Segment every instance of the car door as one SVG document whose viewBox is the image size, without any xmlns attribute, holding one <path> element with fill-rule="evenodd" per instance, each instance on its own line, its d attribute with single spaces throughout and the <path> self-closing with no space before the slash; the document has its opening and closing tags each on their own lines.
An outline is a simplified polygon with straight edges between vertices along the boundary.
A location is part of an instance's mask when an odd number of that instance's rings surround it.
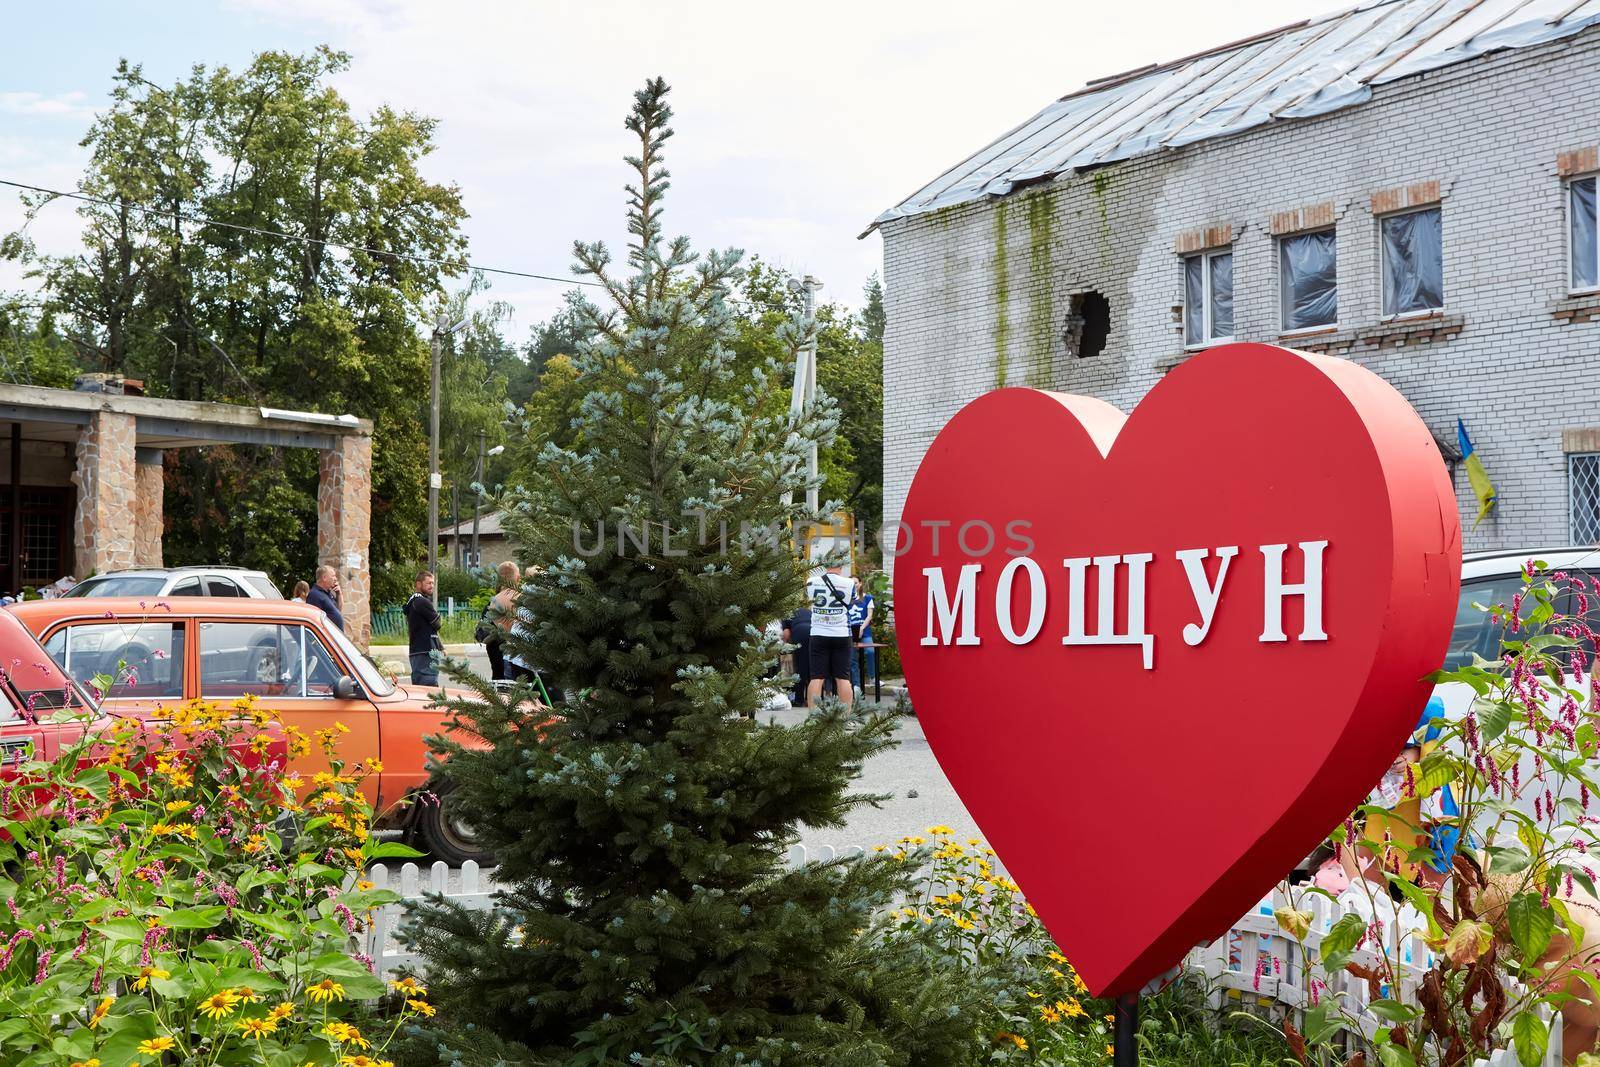
<svg viewBox="0 0 1600 1067">
<path fill-rule="evenodd" d="M 291 768 L 301 773 L 309 784 L 312 774 L 330 769 L 329 760 L 315 740 L 317 731 L 342 727 L 336 753 L 348 768 L 365 759 L 381 759 L 377 708 L 363 696 L 342 700 L 335 692 L 337 680 L 347 672 L 314 629 L 300 623 L 257 618 L 198 619 L 197 647 L 199 696 L 208 700 L 228 703 L 250 694 L 282 724 L 300 729 L 312 742 L 312 752 L 291 762 Z M 375 775 L 363 783 L 363 792 L 375 807 L 379 799 Z"/>
<path fill-rule="evenodd" d="M 162 707 L 179 704 L 185 696 L 187 625 L 183 619 L 110 620 L 97 618 L 65 621 L 46 633 L 44 646 L 53 661 L 85 690 L 98 694 L 104 708 L 115 714 L 131 714 L 146 717 L 157 715 Z M 102 692 L 96 682 L 109 679 L 111 684 Z"/>
<path fill-rule="evenodd" d="M 241 598 L 247 595 L 235 582 L 228 578 L 215 575 L 211 575 L 206 577 L 207 594 L 214 597 L 224 597 Z"/>
</svg>

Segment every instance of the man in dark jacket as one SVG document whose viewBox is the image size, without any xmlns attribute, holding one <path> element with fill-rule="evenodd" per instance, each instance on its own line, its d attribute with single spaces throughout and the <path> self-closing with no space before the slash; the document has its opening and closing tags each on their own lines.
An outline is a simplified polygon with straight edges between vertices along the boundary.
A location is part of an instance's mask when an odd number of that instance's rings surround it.
<svg viewBox="0 0 1600 1067">
<path fill-rule="evenodd" d="M 442 648 L 437 635 L 443 622 L 432 600 L 436 579 L 432 572 L 424 570 L 418 573 L 414 586 L 414 591 L 404 606 L 403 613 L 407 621 L 408 645 L 412 684 L 432 686 L 438 684 L 438 668 L 433 653 Z"/>
<path fill-rule="evenodd" d="M 336 568 L 324 564 L 317 569 L 314 583 L 307 596 L 306 603 L 323 611 L 334 626 L 343 631 L 343 620 L 338 601 L 340 591 Z"/>
<path fill-rule="evenodd" d="M 790 618 L 783 621 L 783 641 L 796 646 L 792 652 L 793 668 L 797 678 L 791 701 L 795 707 L 803 707 L 806 702 L 807 687 L 810 679 L 810 664 L 809 649 L 811 637 L 811 608 L 802 606 Z"/>
</svg>

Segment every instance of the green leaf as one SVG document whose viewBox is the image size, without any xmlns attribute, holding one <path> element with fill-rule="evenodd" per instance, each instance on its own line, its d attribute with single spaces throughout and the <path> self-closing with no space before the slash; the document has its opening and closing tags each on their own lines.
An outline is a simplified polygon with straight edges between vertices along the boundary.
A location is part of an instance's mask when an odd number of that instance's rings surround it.
<svg viewBox="0 0 1600 1067">
<path fill-rule="evenodd" d="M 1377 1049 L 1380 1061 L 1384 1067 L 1417 1067 L 1415 1059 L 1407 1049 L 1397 1045 L 1391 1043 L 1380 1045 Z"/>
<path fill-rule="evenodd" d="M 427 854 L 412 847 L 397 841 L 380 841 L 370 847 L 370 851 L 366 853 L 369 860 L 392 858 L 400 858 L 409 859 L 422 857 Z"/>
<path fill-rule="evenodd" d="M 266 913 L 245 912 L 241 911 L 236 913 L 239 918 L 250 924 L 291 942 L 295 939 L 297 930 L 295 926 L 280 916 Z"/>
<path fill-rule="evenodd" d="M 1513 1045 L 1520 1063 L 1525 1067 L 1539 1067 L 1547 1051 L 1549 1039 L 1549 1027 L 1533 1011 L 1527 1011 L 1518 1015 L 1513 1026 Z"/>
<path fill-rule="evenodd" d="M 1392 999 L 1384 999 L 1372 1002 L 1368 1007 L 1371 1012 L 1392 1023 L 1406 1023 L 1416 1018 L 1420 1013 L 1420 1009 L 1412 1006 L 1408 1006 Z"/>
<path fill-rule="evenodd" d="M 1526 869 L 1531 863 L 1531 856 L 1523 849 L 1507 846 L 1490 846 L 1491 855 L 1490 874 L 1507 874 L 1516 873 Z"/>
<path fill-rule="evenodd" d="M 1509 703 L 1501 702 L 1478 701 L 1473 705 L 1478 716 L 1480 737 L 1487 742 L 1496 740 L 1506 732 L 1512 719 L 1512 709 Z"/>
<path fill-rule="evenodd" d="M 1367 925 L 1359 914 L 1347 913 L 1341 917 L 1322 938 L 1320 951 L 1323 969 L 1330 973 L 1336 973 L 1342 969 L 1367 929 Z"/>
<path fill-rule="evenodd" d="M 1542 904 L 1538 894 L 1524 893 L 1512 898 L 1507 907 L 1507 920 L 1513 939 L 1521 953 L 1525 965 L 1532 965 L 1541 957 L 1549 945 L 1555 928 L 1555 918 L 1553 912 Z"/>
<path fill-rule="evenodd" d="M 174 929 L 207 929 L 219 925 L 223 920 L 226 910 L 224 906 L 218 905 L 199 908 L 191 908 L 175 911 L 159 911 L 154 914 L 162 925 Z"/>
</svg>

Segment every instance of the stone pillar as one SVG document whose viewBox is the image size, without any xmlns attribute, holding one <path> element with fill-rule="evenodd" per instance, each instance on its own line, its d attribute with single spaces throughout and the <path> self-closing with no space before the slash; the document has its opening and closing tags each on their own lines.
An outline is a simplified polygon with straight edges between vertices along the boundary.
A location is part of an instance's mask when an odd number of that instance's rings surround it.
<svg viewBox="0 0 1600 1067">
<path fill-rule="evenodd" d="M 333 448 L 321 453 L 318 495 L 318 563 L 336 567 L 343 592 L 342 607 L 346 634 L 362 649 L 369 647 L 371 626 L 369 552 L 370 529 L 372 441 L 369 435 L 339 436 Z"/>
<path fill-rule="evenodd" d="M 73 534 L 76 553 L 76 577 L 81 579 L 91 574 L 129 568 L 135 565 L 136 431 L 135 416 L 104 410 L 91 413 L 89 424 L 80 432 L 76 450 L 76 468 L 72 478 L 78 492 Z"/>
<path fill-rule="evenodd" d="M 134 565 L 140 567 L 164 567 L 163 543 L 164 523 L 164 454 L 161 449 L 139 448 L 136 452 L 136 480 L 133 506 L 135 518 Z"/>
</svg>

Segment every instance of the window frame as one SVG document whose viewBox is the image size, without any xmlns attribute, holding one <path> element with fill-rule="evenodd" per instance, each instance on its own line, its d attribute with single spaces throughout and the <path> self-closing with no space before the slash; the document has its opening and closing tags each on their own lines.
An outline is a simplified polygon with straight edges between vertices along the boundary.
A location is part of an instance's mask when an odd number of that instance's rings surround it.
<svg viewBox="0 0 1600 1067">
<path fill-rule="evenodd" d="M 1328 332 L 1335 332 L 1341 328 L 1340 318 L 1344 311 L 1343 301 L 1339 299 L 1341 286 L 1339 264 L 1338 229 L 1336 225 L 1278 234 L 1275 241 L 1274 253 L 1276 260 L 1279 337 L 1293 337 Z M 1324 233 L 1334 235 L 1335 301 L 1338 306 L 1334 319 L 1328 323 L 1302 327 L 1291 328 L 1286 325 L 1284 247 L 1287 242 Z"/>
<path fill-rule="evenodd" d="M 1234 342 L 1237 336 L 1237 309 L 1235 313 L 1234 331 L 1224 336 L 1213 336 L 1212 260 L 1222 255 L 1234 257 L 1234 246 L 1231 244 L 1188 254 L 1180 257 L 1180 267 L 1183 273 L 1184 308 L 1183 331 L 1185 351 L 1197 351 L 1211 346 Z M 1187 276 L 1189 262 L 1196 259 L 1201 261 L 1201 288 L 1204 303 L 1201 327 L 1202 340 L 1195 342 L 1189 342 L 1188 331 L 1190 311 Z"/>
<path fill-rule="evenodd" d="M 188 621 L 181 619 L 148 619 L 136 620 L 77 617 L 67 619 L 48 632 L 40 643 L 50 657 L 55 658 L 48 646 L 58 638 L 62 641 L 61 659 L 56 662 L 62 673 L 80 687 L 86 685 L 73 674 L 74 632 L 89 627 L 100 629 L 120 628 L 131 631 L 123 646 L 135 639 L 134 635 L 146 627 L 169 629 L 172 634 L 166 650 L 160 657 L 172 663 L 172 682 L 176 687 L 176 692 L 154 693 L 116 693 L 108 691 L 101 699 L 165 700 L 185 700 L 187 693 L 187 653 L 189 634 Z M 104 642 L 93 651 L 103 654 Z M 91 649 L 79 648 L 79 652 L 87 654 Z"/>
<path fill-rule="evenodd" d="M 297 649 L 299 658 L 299 692 L 277 694 L 256 694 L 258 699 L 275 701 L 292 700 L 328 701 L 338 699 L 334 693 L 310 693 L 306 673 L 306 638 L 308 634 L 327 655 L 329 663 L 337 673 L 336 677 L 349 675 L 348 667 L 315 627 L 300 620 L 237 616 L 233 617 L 208 617 L 199 619 L 196 629 L 196 691 L 202 699 L 226 700 L 236 698 L 228 693 L 208 697 L 204 641 L 208 624 L 266 627 L 275 629 L 274 643 L 281 652 L 287 644 L 282 632 L 287 630 L 296 633 L 290 650 Z M 244 682 L 248 684 L 266 685 L 270 683 Z M 214 679 L 211 684 L 227 684 Z M 280 674 L 283 662 L 279 660 Z"/>
<path fill-rule="evenodd" d="M 1586 296 L 1600 294 L 1600 171 L 1568 176 L 1562 183 L 1563 197 L 1564 239 L 1567 293 L 1572 296 Z M 1596 242 L 1596 263 L 1595 284 L 1586 286 L 1578 286 L 1576 275 L 1576 265 L 1573 244 L 1574 200 L 1574 186 L 1584 182 L 1594 183 L 1597 209 Z"/>
<path fill-rule="evenodd" d="M 1442 203 L 1435 202 L 1384 213 L 1374 217 L 1377 224 L 1377 267 L 1379 279 L 1379 303 L 1380 321 L 1385 323 L 1398 322 L 1441 315 L 1445 313 L 1448 303 L 1444 281 L 1444 257 L 1443 248 L 1444 236 Z M 1407 215 L 1423 213 L 1430 211 L 1439 212 L 1440 221 L 1440 274 L 1441 302 L 1438 307 L 1404 312 L 1384 313 L 1383 309 L 1387 304 L 1388 292 L 1387 247 L 1384 238 L 1383 226 L 1388 220 Z"/>
<path fill-rule="evenodd" d="M 1576 528 L 1577 524 L 1577 487 L 1574 468 L 1577 462 L 1581 460 L 1591 461 L 1600 469 L 1600 454 L 1595 452 L 1571 452 L 1566 454 L 1568 505 L 1568 518 L 1569 544 L 1587 544 L 1591 542 L 1579 538 Z M 1600 490 L 1600 470 L 1596 469 L 1592 480 Z M 1600 491 L 1594 493 L 1594 503 L 1600 506 Z M 1596 521 L 1596 533 L 1600 535 L 1600 521 Z M 1600 507 L 1596 507 L 1595 511 L 1600 512 Z"/>
</svg>

